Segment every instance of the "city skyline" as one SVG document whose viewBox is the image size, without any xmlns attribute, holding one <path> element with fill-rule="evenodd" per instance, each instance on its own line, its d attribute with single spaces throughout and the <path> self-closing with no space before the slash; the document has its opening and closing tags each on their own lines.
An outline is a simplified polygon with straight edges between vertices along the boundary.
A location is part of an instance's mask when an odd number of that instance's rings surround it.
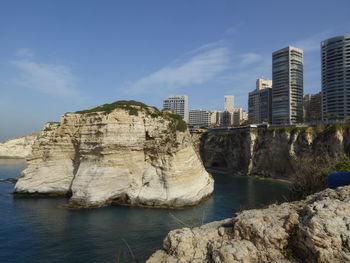
<svg viewBox="0 0 350 263">
<path fill-rule="evenodd" d="M 40 130 L 46 121 L 57 121 L 65 113 L 123 99 L 133 99 L 161 108 L 162 101 L 169 94 L 187 94 L 190 98 L 190 109 L 221 109 L 223 94 L 235 95 L 235 107 L 247 109 L 248 92 L 254 89 L 255 80 L 260 77 L 271 79 L 271 54 L 276 50 L 292 45 L 304 50 L 304 94 L 321 91 L 320 42 L 335 36 L 347 34 L 350 22 L 346 12 L 350 7 L 349 1 L 339 1 L 336 6 L 329 6 L 327 1 L 297 1 L 300 5 L 291 6 L 274 0 L 268 4 L 255 1 L 240 3 L 229 1 L 184 1 L 165 3 L 161 1 L 122 3 L 107 1 L 103 6 L 93 1 L 54 1 L 50 3 L 43 1 L 32 3 L 5 0 L 0 11 L 0 31 L 2 39 L 0 70 L 0 110 L 7 113 L 0 115 L 0 121 L 3 125 L 0 141 L 9 138 Z M 294 15 L 298 11 L 298 21 L 289 19 Z M 336 13 L 331 20 L 322 19 Z M 269 11 L 275 15 L 265 19 Z M 288 7 L 290 12 L 281 12 Z"/>
</svg>

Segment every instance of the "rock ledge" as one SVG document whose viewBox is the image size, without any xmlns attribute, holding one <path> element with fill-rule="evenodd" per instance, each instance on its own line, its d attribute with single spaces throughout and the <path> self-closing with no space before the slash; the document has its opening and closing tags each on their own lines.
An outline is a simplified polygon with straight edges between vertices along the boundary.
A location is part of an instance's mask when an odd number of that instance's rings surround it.
<svg viewBox="0 0 350 263">
<path fill-rule="evenodd" d="M 207 224 L 193 229 L 185 228 L 171 231 L 163 241 L 163 250 L 157 250 L 146 263 L 159 263 L 212 262 L 219 263 L 228 262 L 233 263 L 278 262 L 296 262 L 339 263 L 350 262 L 350 185 L 336 190 L 327 189 L 314 195 L 308 196 L 305 200 L 277 205 L 272 205 L 265 209 L 247 210 L 239 213 L 233 218 Z"/>
</svg>

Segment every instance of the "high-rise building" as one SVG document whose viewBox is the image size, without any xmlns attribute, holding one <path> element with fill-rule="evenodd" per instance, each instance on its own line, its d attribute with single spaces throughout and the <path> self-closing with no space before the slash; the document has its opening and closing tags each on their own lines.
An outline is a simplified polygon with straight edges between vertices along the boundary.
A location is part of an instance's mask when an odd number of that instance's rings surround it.
<svg viewBox="0 0 350 263">
<path fill-rule="evenodd" d="M 198 109 L 200 110 L 190 110 L 189 113 L 189 125 L 209 127 L 216 124 L 216 112 L 208 111 L 209 110 L 204 110 Z"/>
<path fill-rule="evenodd" d="M 279 125 L 288 125 L 302 122 L 303 118 L 303 50 L 293 47 L 289 46 L 273 53 L 272 58 L 272 124 Z"/>
<path fill-rule="evenodd" d="M 163 102 L 163 108 L 169 110 L 170 110 L 179 115 L 180 115 L 187 123 L 189 119 L 188 104 L 188 96 L 184 95 L 170 95 L 172 96 L 168 96 Z"/>
<path fill-rule="evenodd" d="M 320 92 L 316 94 L 306 94 L 304 97 L 303 101 L 304 121 L 307 122 L 311 122 L 320 121 L 322 118 L 322 93 Z"/>
<path fill-rule="evenodd" d="M 253 123 L 271 122 L 271 118 L 272 90 L 272 80 L 268 80 L 260 78 L 256 82 L 256 89 L 249 93 L 248 106 L 248 119 Z"/>
<path fill-rule="evenodd" d="M 231 113 L 234 109 L 234 96 L 232 95 L 225 95 L 224 98 L 224 110 L 226 111 L 230 111 Z"/>
<path fill-rule="evenodd" d="M 350 120 L 350 34 L 345 35 L 331 38 L 321 42 L 322 72 L 322 116 L 323 120 Z"/>
</svg>

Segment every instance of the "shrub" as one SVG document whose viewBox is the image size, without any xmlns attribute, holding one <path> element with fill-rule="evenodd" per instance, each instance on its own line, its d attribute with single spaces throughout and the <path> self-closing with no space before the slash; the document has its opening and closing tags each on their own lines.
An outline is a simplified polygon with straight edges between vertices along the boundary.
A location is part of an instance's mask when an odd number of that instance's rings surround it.
<svg viewBox="0 0 350 263">
<path fill-rule="evenodd" d="M 121 100 L 108 104 L 104 104 L 87 110 L 77 111 L 75 113 L 81 114 L 97 112 L 106 112 L 108 113 L 118 108 L 126 110 L 128 110 L 130 115 L 137 115 L 136 111 L 140 110 L 144 110 L 151 115 L 150 108 L 153 108 L 154 112 L 159 112 L 159 110 L 155 107 L 150 107 L 144 103 L 132 100 L 129 101 L 125 100 Z"/>
<path fill-rule="evenodd" d="M 329 173 L 339 171 L 350 171 L 350 157 L 345 157 L 335 158 L 325 155 L 326 156 L 315 158 L 305 158 L 300 161 L 292 180 L 292 194 L 291 198 L 294 200 L 302 199 L 309 195 L 327 188 L 327 177 Z"/>
</svg>

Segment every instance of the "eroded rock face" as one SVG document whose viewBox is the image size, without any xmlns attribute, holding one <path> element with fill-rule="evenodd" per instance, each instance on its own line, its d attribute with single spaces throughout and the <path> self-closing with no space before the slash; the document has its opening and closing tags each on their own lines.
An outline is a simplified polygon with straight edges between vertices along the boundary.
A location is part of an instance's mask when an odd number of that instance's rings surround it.
<svg viewBox="0 0 350 263">
<path fill-rule="evenodd" d="M 71 201 L 84 206 L 97 206 L 104 205 L 112 200 L 137 205 L 176 207 L 195 204 L 212 193 L 213 189 L 213 179 L 205 170 L 200 159 L 194 150 L 189 133 L 177 130 L 173 120 L 151 108 L 145 110 L 134 105 L 135 110 L 116 109 L 110 112 L 94 112 L 81 114 L 73 113 L 64 114 L 60 122 L 47 124 L 33 146 L 33 153 L 28 159 L 28 166 L 14 188 L 16 193 L 72 193 Z"/>
<path fill-rule="evenodd" d="M 228 262 L 232 263 L 281 262 L 341 263 L 350 261 L 350 185 L 336 190 L 328 189 L 308 197 L 305 200 L 291 203 L 284 203 L 280 205 L 272 205 L 265 209 L 247 210 L 239 213 L 233 218 L 207 224 L 193 229 L 185 228 L 171 231 L 164 240 L 163 249 L 154 253 L 146 263 L 173 262 L 179 263 L 210 262 L 221 263 Z"/>
<path fill-rule="evenodd" d="M 36 138 L 39 134 L 40 133 L 34 133 L 29 135 L 28 135 L 8 140 L 1 143 L 0 144 L 0 158 L 26 158 L 31 153 L 32 147 L 33 144 Z"/>
<path fill-rule="evenodd" d="M 296 168 L 304 165 L 309 166 L 310 161 L 313 161 L 321 156 L 327 157 L 331 160 L 350 155 L 350 131 L 347 129 L 326 128 L 321 126 L 317 127 L 298 128 L 292 129 L 264 128 L 244 130 L 234 130 L 227 132 L 212 132 L 204 133 L 200 138 L 198 135 L 194 136 L 195 144 L 198 151 L 206 168 L 225 169 L 236 174 L 249 175 L 286 179 L 291 179 L 296 172 Z"/>
</svg>

